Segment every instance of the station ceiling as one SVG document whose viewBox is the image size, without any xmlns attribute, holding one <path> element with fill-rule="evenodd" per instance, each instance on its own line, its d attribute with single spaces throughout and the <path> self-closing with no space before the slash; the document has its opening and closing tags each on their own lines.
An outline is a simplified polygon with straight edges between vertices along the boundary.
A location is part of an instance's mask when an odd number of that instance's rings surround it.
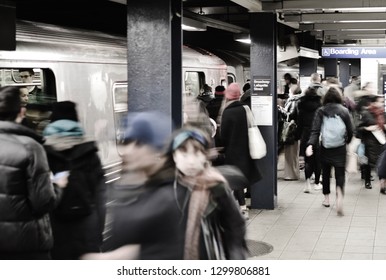
<svg viewBox="0 0 386 280">
<path fill-rule="evenodd" d="M 297 34 L 306 33 L 311 35 L 323 44 L 334 44 L 385 45 L 386 23 L 386 0 L 241 0 L 182 0 L 183 8 L 183 17 L 201 21 L 209 28 L 234 33 L 249 33 L 249 12 L 272 11 L 277 12 L 279 22 L 290 28 Z M 103 31 L 126 34 L 126 0 L 70 0 L 66 1 L 32 0 L 0 0 L 0 3 L 12 3 L 16 5 L 17 18 L 77 26 L 83 28 L 99 29 Z"/>
</svg>

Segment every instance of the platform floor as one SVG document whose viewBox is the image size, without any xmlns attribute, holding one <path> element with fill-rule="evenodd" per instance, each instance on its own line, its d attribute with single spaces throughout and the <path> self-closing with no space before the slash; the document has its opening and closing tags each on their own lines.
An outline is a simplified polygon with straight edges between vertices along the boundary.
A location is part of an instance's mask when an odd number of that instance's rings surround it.
<svg viewBox="0 0 386 280">
<path fill-rule="evenodd" d="M 250 218 L 247 222 L 247 240 L 260 241 L 273 245 L 273 251 L 268 254 L 250 257 L 250 259 L 275 260 L 386 260 L 386 195 L 380 194 L 378 179 L 373 180 L 373 189 L 364 189 L 364 183 L 360 178 L 360 173 L 346 175 L 346 186 L 343 206 L 344 216 L 337 216 L 335 205 L 335 179 L 332 180 L 332 189 L 329 209 L 321 205 L 324 197 L 321 190 L 310 193 L 303 193 L 304 183 L 304 172 L 301 172 L 301 179 L 297 181 L 285 181 L 279 177 L 278 182 L 278 206 L 273 210 L 250 210 Z"/>
</svg>

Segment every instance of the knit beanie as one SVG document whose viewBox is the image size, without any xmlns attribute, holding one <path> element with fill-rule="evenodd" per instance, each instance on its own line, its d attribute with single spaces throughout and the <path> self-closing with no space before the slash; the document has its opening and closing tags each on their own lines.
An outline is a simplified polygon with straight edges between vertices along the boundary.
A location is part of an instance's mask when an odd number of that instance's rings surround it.
<svg viewBox="0 0 386 280">
<path fill-rule="evenodd" d="M 225 91 L 225 95 L 226 99 L 231 100 L 239 100 L 241 95 L 240 88 L 240 87 L 237 83 L 233 83 L 228 86 L 228 87 Z"/>
<path fill-rule="evenodd" d="M 79 121 L 77 114 L 76 108 L 76 104 L 74 102 L 68 101 L 60 101 L 62 102 L 57 102 L 53 104 L 52 113 L 50 118 L 52 123 L 58 120 L 71 120 L 77 122 Z"/>
<path fill-rule="evenodd" d="M 154 111 L 150 111 L 148 112 L 140 112 L 132 113 L 127 116 L 122 139 L 120 139 L 124 142 L 137 141 L 144 144 L 151 146 L 157 150 L 162 150 L 165 146 L 171 135 L 173 127 L 173 123 L 170 117 L 160 112 Z"/>
<path fill-rule="evenodd" d="M 218 85 L 215 89 L 215 95 L 223 95 L 225 90 L 225 87 L 221 85 L 219 87 Z"/>
</svg>

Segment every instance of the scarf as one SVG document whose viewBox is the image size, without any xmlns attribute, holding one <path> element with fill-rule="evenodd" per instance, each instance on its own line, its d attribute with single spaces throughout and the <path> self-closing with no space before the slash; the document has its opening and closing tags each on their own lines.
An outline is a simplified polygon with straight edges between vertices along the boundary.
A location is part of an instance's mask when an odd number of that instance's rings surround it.
<svg viewBox="0 0 386 280">
<path fill-rule="evenodd" d="M 201 220 L 208 205 L 210 197 L 210 189 L 222 182 L 226 182 L 225 178 L 213 167 L 209 167 L 201 174 L 194 178 L 188 178 L 180 176 L 178 178 L 183 184 L 191 187 L 192 191 L 189 203 L 186 231 L 185 234 L 184 259 L 193 260 L 198 260 L 200 256 L 199 253 L 199 240 L 201 229 Z"/>
<path fill-rule="evenodd" d="M 384 130 L 385 119 L 384 116 L 384 109 L 383 107 L 379 107 L 372 104 L 370 104 L 368 108 L 371 113 L 372 113 L 375 118 L 377 124 L 381 130 Z"/>
</svg>

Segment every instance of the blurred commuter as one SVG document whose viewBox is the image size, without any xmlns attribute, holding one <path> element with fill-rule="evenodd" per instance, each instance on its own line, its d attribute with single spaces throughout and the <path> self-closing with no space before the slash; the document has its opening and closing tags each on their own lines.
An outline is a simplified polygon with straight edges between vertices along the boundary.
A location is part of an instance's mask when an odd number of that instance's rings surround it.
<svg viewBox="0 0 386 280">
<path fill-rule="evenodd" d="M 224 99 L 225 86 L 220 85 L 215 88 L 214 98 L 207 104 L 206 108 L 208 112 L 210 118 L 216 122 L 216 133 L 214 137 L 215 137 L 215 144 L 216 148 L 221 146 L 219 129 L 220 123 L 218 120 L 219 113 Z"/>
<path fill-rule="evenodd" d="M 309 157 L 305 154 L 307 143 L 310 137 L 312 125 L 315 113 L 318 108 L 322 106 L 321 97 L 315 87 L 309 87 L 306 91 L 304 96 L 301 96 L 298 102 L 297 106 L 298 110 L 297 121 L 297 133 L 300 137 L 300 141 L 299 156 L 305 157 L 305 167 L 304 167 L 306 183 L 304 190 L 305 194 L 311 192 L 311 188 L 310 179 L 313 173 L 315 177 L 315 181 L 314 189 L 317 190 L 323 189 L 320 183 L 321 168 L 320 157 L 320 148 L 319 143 L 316 143 L 314 147 L 313 155 Z"/>
<path fill-rule="evenodd" d="M 124 137 L 124 145 L 121 150 L 124 157 L 124 170 L 131 172 L 141 172 L 145 174 L 145 182 L 125 199 L 121 199 L 113 205 L 111 235 L 107 247 L 109 251 L 98 257 L 122 258 L 121 252 L 126 250 L 126 254 L 123 258 L 134 257 L 144 259 L 217 259 L 221 258 L 240 259 L 245 258 L 244 238 L 245 232 L 245 224 L 225 182 L 224 177 L 215 169 L 208 165 L 208 158 L 209 140 L 204 132 L 196 128 L 191 127 L 179 130 L 171 137 L 171 121 L 169 117 L 157 112 L 141 112 L 130 118 Z M 99 258 L 94 254 L 86 258 Z M 168 147 L 165 154 L 164 146 Z M 165 145 L 167 141 L 171 142 Z"/>
<path fill-rule="evenodd" d="M 318 95 L 322 97 L 325 95 L 327 89 L 326 88 L 321 82 L 321 78 L 319 74 L 317 73 L 312 73 L 310 79 L 310 83 L 308 87 L 311 88 L 315 89 Z"/>
<path fill-rule="evenodd" d="M 343 215 L 343 200 L 345 180 L 346 152 L 346 144 L 351 141 L 353 134 L 352 124 L 348 110 L 342 104 L 342 95 L 338 87 L 330 87 L 323 99 L 323 106 L 316 111 L 311 131 L 311 135 L 307 145 L 306 156 L 312 156 L 319 144 L 319 138 L 322 134 L 322 141 L 320 151 L 322 170 L 322 180 L 324 199 L 322 205 L 326 207 L 330 207 L 330 201 L 329 197 L 330 191 L 330 181 L 331 169 L 333 166 L 335 170 L 336 188 L 336 207 L 338 215 Z M 329 123 L 334 123 L 335 127 L 330 127 Z M 330 122 L 331 119 L 337 121 Z M 332 131 L 327 131 L 327 129 L 332 129 Z"/>
<path fill-rule="evenodd" d="M 353 102 L 355 102 L 355 92 L 359 90 L 360 88 L 360 77 L 356 76 L 352 76 L 350 80 L 350 84 L 345 87 L 343 92 L 344 96 L 348 98 Z"/>
<path fill-rule="evenodd" d="M 371 100 L 375 95 L 372 82 L 366 82 L 362 89 L 354 92 L 356 106 L 355 104 L 355 110 L 353 113 L 354 117 L 353 118 L 353 122 L 356 129 L 356 137 L 360 139 L 362 138 L 362 134 L 360 133 L 364 130 L 358 130 L 358 127 L 361 122 L 362 117 L 362 113 L 364 113 Z M 365 180 L 365 174 L 369 169 L 371 174 L 371 168 L 368 163 L 368 160 L 363 153 L 360 158 L 361 179 Z M 370 173 L 370 182 L 373 178 Z M 364 145 L 363 141 L 360 145 Z"/>
<path fill-rule="evenodd" d="M 285 158 L 284 175 L 284 180 L 299 180 L 300 176 L 299 161 L 299 138 L 295 136 L 295 142 L 291 143 L 284 144 L 284 154 Z M 284 108 L 287 114 L 287 121 L 292 121 L 297 122 L 298 111 L 297 106 L 298 101 L 302 95 L 301 94 L 301 90 L 295 78 L 292 78 L 291 81 L 289 97 L 285 104 Z"/>
<path fill-rule="evenodd" d="M 250 156 L 248 134 L 248 126 L 247 115 L 242 103 L 239 101 L 240 95 L 240 86 L 236 83 L 231 83 L 225 91 L 225 104 L 221 122 L 221 142 L 223 145 L 225 158 L 224 163 L 238 167 L 249 181 L 249 186 L 240 186 L 239 190 L 234 190 L 234 194 L 239 204 L 241 210 L 245 218 L 249 219 L 249 213 L 246 204 L 244 189 L 246 187 L 249 194 L 251 185 L 261 179 L 261 176 L 255 162 Z"/>
<path fill-rule="evenodd" d="M 204 103 L 205 107 L 206 107 L 209 102 L 215 97 L 213 97 L 212 88 L 208 84 L 204 84 L 203 91 L 197 97 L 197 99 Z"/>
<path fill-rule="evenodd" d="M 245 83 L 242 89 L 243 91 L 243 93 L 240 98 L 240 101 L 244 103 L 250 107 L 251 109 L 251 89 L 250 82 L 246 82 L 248 83 Z"/>
<path fill-rule="evenodd" d="M 291 79 L 293 79 L 292 75 L 289 73 L 285 73 L 283 77 L 284 79 L 285 85 L 284 83 L 283 95 L 282 99 L 288 99 L 290 90 L 291 83 Z"/>
<path fill-rule="evenodd" d="M 52 252 L 53 259 L 77 259 L 86 252 L 100 252 L 103 239 L 102 234 L 104 228 L 106 199 L 105 192 L 104 174 L 98 154 L 98 149 L 96 143 L 85 136 L 76 111 L 76 104 L 70 101 L 61 101 L 53 104 L 53 109 L 51 117 L 51 123 L 47 125 L 43 132 L 46 139 L 45 147 L 50 168 L 55 176 L 69 173 L 68 182 L 59 205 L 51 212 L 51 218 L 54 241 L 54 246 Z"/>
<path fill-rule="evenodd" d="M 50 259 L 50 251 L 53 245 L 53 240 L 48 212 L 53 209 L 60 193 L 59 189 L 53 187 L 50 178 L 50 171 L 43 145 L 43 138 L 37 135 L 31 130 L 20 124 L 22 117 L 20 92 L 18 87 L 1 87 L 0 92 L 0 196 L 0 259 Z M 64 187 L 65 184 L 58 184 Z"/>
<path fill-rule="evenodd" d="M 41 100 L 42 90 L 36 85 L 31 85 L 34 83 L 35 73 L 33 69 L 31 68 L 21 68 L 23 69 L 19 69 L 19 75 L 21 79 L 22 83 L 29 84 L 31 84 L 26 86 L 28 90 L 29 94 L 29 102 L 32 103 L 38 103 L 43 100 Z"/>
<path fill-rule="evenodd" d="M 20 91 L 21 105 L 25 107 L 27 105 L 29 98 L 29 93 L 27 87 L 20 87 L 19 90 Z"/>
<path fill-rule="evenodd" d="M 369 105 L 362 108 L 361 117 L 357 129 L 357 133 L 360 137 L 365 148 L 365 156 L 367 157 L 368 163 L 363 166 L 364 177 L 365 181 L 365 189 L 372 189 L 371 180 L 371 170 L 375 168 L 378 161 L 380 155 L 383 151 L 385 146 L 385 131 L 386 133 L 385 124 L 384 99 L 382 96 L 372 95 L 374 96 L 369 97 Z"/>
</svg>

